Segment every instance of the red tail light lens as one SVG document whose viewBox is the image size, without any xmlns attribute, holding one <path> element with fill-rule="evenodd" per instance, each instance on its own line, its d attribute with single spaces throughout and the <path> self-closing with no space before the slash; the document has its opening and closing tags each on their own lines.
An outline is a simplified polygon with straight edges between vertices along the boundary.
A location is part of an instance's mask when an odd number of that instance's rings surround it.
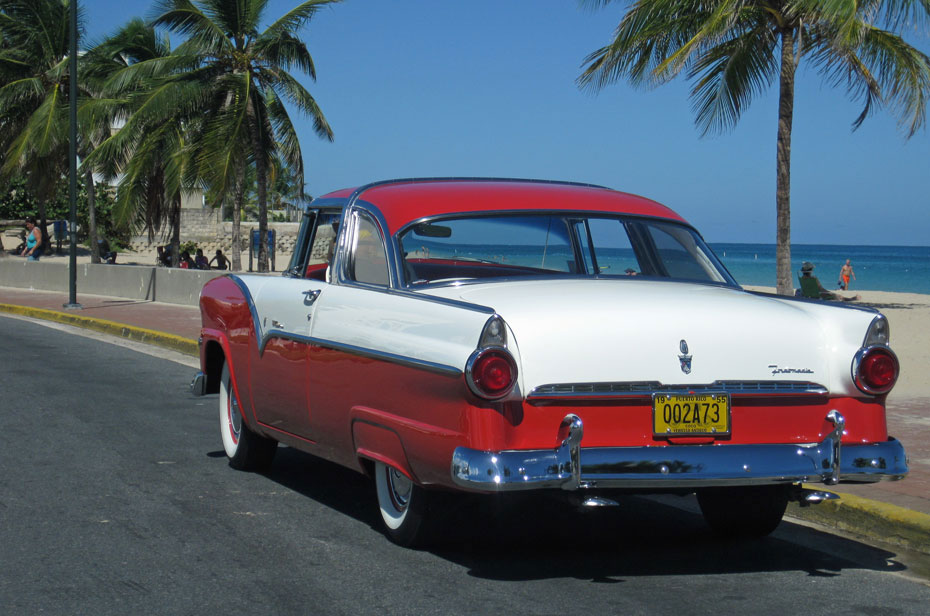
<svg viewBox="0 0 930 616">
<path fill-rule="evenodd" d="M 893 352 L 886 347 L 870 347 L 859 352 L 854 363 L 854 378 L 857 386 L 864 392 L 872 394 L 882 394 L 888 392 L 894 385 L 898 377 L 899 365 L 897 358 Z"/>
<path fill-rule="evenodd" d="M 512 389 L 516 381 L 517 371 L 515 362 L 510 354 L 506 350 L 497 348 L 486 348 L 475 352 L 470 359 L 466 367 L 466 379 L 471 390 L 478 396 L 488 399 L 498 399 L 507 395 Z"/>
</svg>

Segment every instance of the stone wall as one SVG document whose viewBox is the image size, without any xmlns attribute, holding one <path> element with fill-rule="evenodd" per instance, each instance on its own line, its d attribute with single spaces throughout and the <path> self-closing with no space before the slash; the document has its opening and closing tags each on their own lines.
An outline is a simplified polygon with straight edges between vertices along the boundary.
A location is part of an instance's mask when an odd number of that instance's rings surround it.
<svg viewBox="0 0 930 616">
<path fill-rule="evenodd" d="M 230 252 L 232 243 L 232 222 L 220 220 L 220 210 L 206 208 L 200 209 L 181 209 L 181 243 L 193 242 L 208 255 L 214 254 L 217 248 L 226 253 Z M 293 252 L 300 224 L 296 223 L 269 223 L 267 228 L 275 230 L 276 242 L 275 249 L 277 263 L 287 262 Z M 156 235 L 154 242 L 150 243 L 146 235 L 133 237 L 130 248 L 138 252 L 153 250 L 155 246 L 168 243 L 167 238 Z M 252 228 L 258 230 L 258 223 L 250 221 L 240 223 L 240 233 L 244 249 L 248 248 L 248 242 Z"/>
</svg>

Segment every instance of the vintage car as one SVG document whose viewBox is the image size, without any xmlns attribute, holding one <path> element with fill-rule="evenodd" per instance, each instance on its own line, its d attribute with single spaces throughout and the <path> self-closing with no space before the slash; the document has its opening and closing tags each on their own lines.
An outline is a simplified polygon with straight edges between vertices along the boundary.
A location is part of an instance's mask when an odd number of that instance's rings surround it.
<svg viewBox="0 0 930 616">
<path fill-rule="evenodd" d="M 437 518 L 430 504 L 457 491 L 487 494 L 530 489 L 568 495 L 589 506 L 613 504 L 626 493 L 695 493 L 707 523 L 717 533 L 746 536 L 768 535 L 779 523 L 790 499 L 813 503 L 835 495 L 800 484 L 866 483 L 905 477 L 908 468 L 902 445 L 886 433 L 885 400 L 900 370 L 884 315 L 866 308 L 749 292 L 741 288 L 695 230 L 676 213 L 652 200 L 596 186 L 562 182 L 486 179 L 415 179 L 380 182 L 323 196 L 307 206 L 292 260 L 284 276 L 231 274 L 208 282 L 202 292 L 201 370 L 190 386 L 196 394 L 218 393 L 220 434 L 232 468 L 267 470 L 279 442 L 372 476 L 387 536 L 405 546 L 421 542 Z"/>
</svg>

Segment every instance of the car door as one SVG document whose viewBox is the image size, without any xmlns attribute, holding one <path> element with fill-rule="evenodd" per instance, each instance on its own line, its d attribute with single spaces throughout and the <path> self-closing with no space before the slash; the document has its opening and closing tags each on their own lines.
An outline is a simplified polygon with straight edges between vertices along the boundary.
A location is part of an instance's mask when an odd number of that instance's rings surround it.
<svg viewBox="0 0 930 616">
<path fill-rule="evenodd" d="M 253 297 L 259 329 L 256 350 L 251 367 L 252 403 L 259 421 L 271 428 L 315 441 L 311 425 L 312 406 L 308 393 L 308 358 L 311 342 L 311 331 L 317 300 L 331 285 L 307 272 L 319 255 L 327 255 L 335 237 L 334 220 L 338 219 L 338 211 L 325 212 L 307 212 L 304 225 L 313 225 L 311 229 L 302 228 L 295 252 L 296 265 L 293 260 L 287 277 L 273 278 L 258 287 Z"/>
<path fill-rule="evenodd" d="M 253 407 L 260 422 L 275 429 L 307 438 L 312 438 L 309 430 L 311 409 L 309 404 L 307 384 L 310 328 L 314 313 L 314 305 L 327 283 L 316 280 L 281 278 L 261 287 L 254 299 L 261 332 L 257 340 L 257 355 L 253 361 L 251 372 Z"/>
</svg>

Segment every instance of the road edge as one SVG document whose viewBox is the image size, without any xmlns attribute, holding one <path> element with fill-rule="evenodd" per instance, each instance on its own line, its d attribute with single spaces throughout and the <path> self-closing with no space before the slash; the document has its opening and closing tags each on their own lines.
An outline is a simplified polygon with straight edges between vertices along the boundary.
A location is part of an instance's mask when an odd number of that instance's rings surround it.
<svg viewBox="0 0 930 616">
<path fill-rule="evenodd" d="M 888 503 L 873 500 L 842 492 L 829 490 L 839 496 L 840 500 L 830 500 L 816 505 L 802 506 L 797 503 L 790 503 L 786 515 L 790 517 L 803 520 L 890 545 L 930 555 L 930 515 Z M 822 486 L 804 485 L 805 488 L 824 491 Z"/>
<path fill-rule="evenodd" d="M 103 319 L 87 317 L 75 314 L 46 309 L 20 306 L 0 303 L 0 312 L 56 322 L 139 342 L 157 346 L 195 357 L 199 357 L 199 349 L 197 341 L 183 337 Z"/>
</svg>

